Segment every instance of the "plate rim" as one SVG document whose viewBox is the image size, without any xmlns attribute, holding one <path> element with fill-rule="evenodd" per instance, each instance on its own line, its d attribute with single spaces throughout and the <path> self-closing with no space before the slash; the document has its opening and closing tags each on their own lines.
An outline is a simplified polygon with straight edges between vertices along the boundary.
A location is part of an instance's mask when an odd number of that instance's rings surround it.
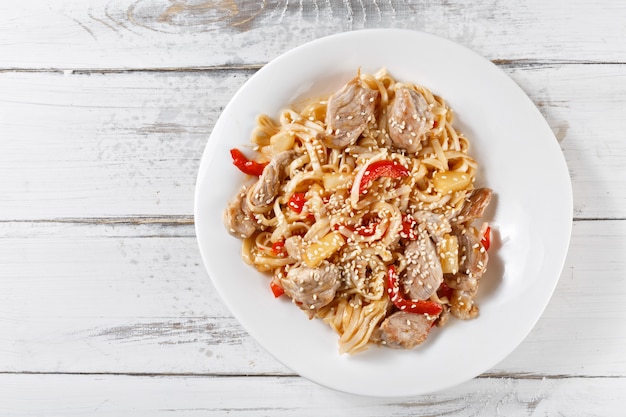
<svg viewBox="0 0 626 417">
<path fill-rule="evenodd" d="M 569 227 L 566 228 L 567 236 L 560 262 L 555 269 L 559 271 L 556 277 L 550 281 L 551 287 L 545 291 L 545 301 L 535 319 L 525 329 L 518 342 L 499 357 L 492 360 L 487 368 L 480 372 L 491 368 L 510 354 L 528 335 L 542 315 L 553 294 L 563 269 L 571 238 L 571 233 L 573 221 L 573 202 L 571 181 L 564 156 L 551 129 L 535 105 L 521 88 L 514 81 L 492 62 L 462 45 L 438 36 L 418 31 L 406 29 L 365 29 L 338 33 L 326 36 L 304 43 L 281 54 L 272 60 L 249 78 L 231 98 L 216 122 L 205 147 L 198 172 L 194 194 L 194 219 L 202 218 L 199 205 L 202 179 L 203 174 L 210 162 L 216 155 L 209 154 L 217 145 L 217 140 L 212 140 L 215 129 L 220 125 L 223 115 L 238 98 L 249 84 L 270 71 L 283 60 L 301 51 L 324 42 L 339 41 L 345 42 L 351 38 L 356 38 L 380 35 L 395 37 L 413 37 L 435 41 L 441 43 L 470 55 L 475 60 L 480 60 L 496 69 L 495 73 L 500 74 L 507 83 L 512 83 L 523 95 L 531 106 L 538 120 L 545 125 L 561 155 L 561 172 L 564 165 L 567 176 L 565 195 L 569 197 L 564 203 L 566 211 L 570 213 Z M 201 239 L 203 232 L 200 228 L 202 223 L 195 220 L 196 237 L 205 269 L 224 303 L 242 326 L 269 354 L 284 365 L 306 378 L 324 386 L 341 391 L 361 395 L 375 395 L 379 397 L 393 397 L 422 394 L 442 390 L 459 384 L 467 380 L 444 384 L 432 390 L 411 390 L 395 393 L 375 393 L 334 384 L 322 380 L 314 375 L 303 373 L 291 364 L 285 362 L 284 358 L 278 357 L 272 349 L 268 349 L 257 329 L 251 327 L 237 315 L 237 309 L 229 300 L 228 294 L 224 294 L 219 283 L 211 272 L 211 260 L 206 258 Z M 479 374 L 475 374 L 471 379 Z"/>
</svg>

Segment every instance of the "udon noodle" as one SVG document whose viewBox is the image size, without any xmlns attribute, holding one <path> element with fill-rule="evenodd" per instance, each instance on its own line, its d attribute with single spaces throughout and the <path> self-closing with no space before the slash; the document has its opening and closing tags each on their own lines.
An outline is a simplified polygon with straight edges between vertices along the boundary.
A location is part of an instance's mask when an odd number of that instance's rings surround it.
<svg viewBox="0 0 626 417">
<path fill-rule="evenodd" d="M 339 334 L 339 352 L 356 353 L 373 344 L 397 348 L 411 348 L 423 341 L 433 326 L 443 326 L 450 316 L 468 320 L 477 316 L 478 308 L 474 301 L 480 279 L 486 269 L 490 230 L 486 223 L 476 226 L 491 198 L 491 189 L 474 187 L 478 164 L 469 154 L 470 141 L 453 127 L 453 113 L 444 100 L 418 84 L 397 81 L 383 69 L 374 74 L 359 73 L 340 90 L 331 95 L 286 108 L 275 118 L 260 114 L 250 138 L 257 156 L 250 160 L 235 148 L 231 151 L 236 165 L 251 177 L 230 203 L 225 213 L 225 223 L 231 234 L 241 239 L 243 260 L 268 275 L 274 295 L 288 297 L 311 318 L 321 319 Z"/>
</svg>

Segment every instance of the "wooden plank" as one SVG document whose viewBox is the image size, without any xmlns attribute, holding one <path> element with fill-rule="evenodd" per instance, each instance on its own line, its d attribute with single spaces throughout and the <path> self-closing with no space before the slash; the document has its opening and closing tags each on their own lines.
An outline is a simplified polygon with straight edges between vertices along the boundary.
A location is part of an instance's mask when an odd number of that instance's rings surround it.
<svg viewBox="0 0 626 417">
<path fill-rule="evenodd" d="M 182 416 L 229 415 L 246 416 L 348 416 L 360 417 L 373 416 L 474 416 L 478 415 L 505 416 L 553 415 L 618 417 L 623 415 L 623 393 L 626 389 L 626 378 L 513 379 L 505 378 L 480 378 L 442 392 L 422 396 L 390 399 L 355 396 L 329 390 L 297 377 L 175 377 L 107 375 L 18 375 L 0 374 L 0 414 L 18 417 L 35 415 L 58 416 L 106 415 L 127 416 L 164 416 L 174 414 Z"/>
<path fill-rule="evenodd" d="M 177 226 L 112 224 L 100 225 L 84 224 L 30 223 L 3 223 L 3 238 L 0 243 L 0 372 L 92 372 L 229 375 L 289 375 L 293 374 L 265 352 L 232 317 L 215 292 L 201 264 L 191 225 Z M 527 376 L 626 376 L 626 306 L 623 302 L 626 296 L 626 259 L 626 221 L 577 221 L 574 226 L 572 242 L 564 271 L 552 300 L 536 327 L 522 344 L 505 360 L 489 371 L 488 375 Z"/>
<path fill-rule="evenodd" d="M 191 216 L 193 212 L 193 191 L 200 158 L 213 126 L 226 102 L 254 71 L 234 70 L 173 73 L 62 74 L 58 73 L 0 73 L 0 127 L 3 137 L 0 141 L 0 176 L 13 180 L 0 182 L 1 220 L 58 218 L 152 216 Z M 545 116 L 560 142 L 572 175 L 576 218 L 626 218 L 626 176 L 617 174 L 623 169 L 620 155 L 626 154 L 626 144 L 616 132 L 626 131 L 626 122 L 622 110 L 626 104 L 626 65 L 504 65 L 503 69 L 526 91 Z"/>
<path fill-rule="evenodd" d="M 574 202 L 574 217 L 579 218 L 626 218 L 626 176 L 622 173 L 624 141 L 619 133 L 626 127 L 620 103 L 626 101 L 626 65 L 611 65 L 601 68 L 596 67 L 560 65 L 548 66 L 506 67 L 505 71 L 521 86 L 545 117 L 560 144 L 567 162 L 573 186 Z"/>
<path fill-rule="evenodd" d="M 222 303 L 202 265 L 194 235 L 193 225 L 166 226 L 156 223 L 134 225 L 125 223 L 84 224 L 80 223 L 20 223 L 3 223 L 0 244 L 0 350 L 0 371 L 124 372 L 223 373 L 254 373 L 256 365 L 264 373 L 290 373 L 258 346 L 241 327 Z"/>
<path fill-rule="evenodd" d="M 4 207 L 0 217 L 28 219 L 67 217 L 99 217 L 149 215 L 191 215 L 193 211 L 193 193 L 199 160 L 212 128 L 223 107 L 249 74 L 245 71 L 229 73 L 219 72 L 156 74 L 150 73 L 122 74 L 90 74 L 8 73 L 0 74 L 0 129 L 3 137 L 0 143 L 0 176 L 14 180 L 0 184 L 0 198 Z"/>
<path fill-rule="evenodd" d="M 259 65 L 300 44 L 318 37 L 350 30 L 380 27 L 416 29 L 451 39 L 473 49 L 490 59 L 499 60 L 626 62 L 623 21 L 626 14 L 626 3 L 618 1 L 593 2 L 575 1 L 566 4 L 537 0 L 507 3 L 505 7 L 497 0 L 481 2 L 380 0 L 374 2 L 334 1 L 293 2 L 281 0 L 263 2 L 138 0 L 134 1 L 100 0 L 86 2 L 78 0 L 31 0 L 16 2 L 3 2 L 0 12 L 0 68 L 40 69 L 45 68 L 77 69 L 98 68 L 167 68 L 245 65 Z"/>
</svg>

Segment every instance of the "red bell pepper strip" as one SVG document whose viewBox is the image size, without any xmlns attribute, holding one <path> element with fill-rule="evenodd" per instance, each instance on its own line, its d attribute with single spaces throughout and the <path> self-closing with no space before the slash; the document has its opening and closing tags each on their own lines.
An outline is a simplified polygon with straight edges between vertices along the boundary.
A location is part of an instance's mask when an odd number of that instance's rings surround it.
<svg viewBox="0 0 626 417">
<path fill-rule="evenodd" d="M 232 148 L 230 152 L 234 165 L 238 168 L 244 173 L 249 175 L 260 176 L 262 173 L 267 163 L 260 163 L 249 159 L 240 151 L 236 148 Z"/>
<path fill-rule="evenodd" d="M 391 265 L 388 270 L 387 280 L 388 288 L 387 290 L 391 300 L 396 307 L 400 310 L 416 314 L 427 314 L 430 316 L 438 316 L 442 310 L 442 306 L 438 303 L 427 300 L 415 300 L 405 299 L 400 293 L 398 278 L 396 273 L 395 266 Z"/>
<path fill-rule="evenodd" d="M 277 241 L 272 245 L 271 249 L 271 253 L 276 256 L 280 257 L 284 257 L 287 255 L 284 246 L 284 241 Z"/>
<path fill-rule="evenodd" d="M 488 250 L 490 246 L 491 242 L 491 228 L 488 226 L 485 231 L 483 236 L 481 240 L 481 243 L 485 250 Z"/>
<path fill-rule="evenodd" d="M 416 220 L 409 214 L 403 215 L 402 228 L 400 235 L 403 238 L 413 240 L 417 239 L 417 235 L 415 231 L 415 227 L 417 224 Z"/>
<path fill-rule="evenodd" d="M 299 192 L 295 192 L 290 198 L 287 205 L 295 212 L 299 214 L 302 212 L 304 205 L 305 204 L 307 200 L 306 201 L 305 193 Z"/>
<path fill-rule="evenodd" d="M 394 161 L 388 160 L 381 160 L 371 163 L 366 169 L 359 185 L 359 191 L 362 195 L 374 180 L 381 177 L 402 178 L 410 175 L 410 171 L 405 167 Z"/>
<path fill-rule="evenodd" d="M 270 284 L 270 288 L 275 298 L 277 298 L 284 294 L 284 290 L 282 286 L 276 281 L 275 280 L 271 280 Z"/>
</svg>

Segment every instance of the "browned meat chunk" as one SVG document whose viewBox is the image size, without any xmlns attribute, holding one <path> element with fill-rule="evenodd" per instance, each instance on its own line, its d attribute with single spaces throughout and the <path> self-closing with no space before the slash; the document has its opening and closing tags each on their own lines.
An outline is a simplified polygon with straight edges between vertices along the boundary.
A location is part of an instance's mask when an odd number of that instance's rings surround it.
<svg viewBox="0 0 626 417">
<path fill-rule="evenodd" d="M 388 132 L 393 144 L 400 149 L 404 149 L 410 153 L 418 152 L 422 146 L 422 141 L 433 125 L 434 117 L 425 98 L 419 93 L 406 87 L 402 87 L 396 90 L 394 99 L 389 106 L 388 113 Z"/>
<path fill-rule="evenodd" d="M 437 290 L 443 280 L 443 276 L 442 267 L 436 249 L 437 248 L 424 229 L 419 229 L 416 241 L 412 241 L 406 246 L 404 254 L 406 258 L 407 264 L 406 271 L 400 278 L 400 282 L 407 297 L 416 300 L 427 300 Z"/>
<path fill-rule="evenodd" d="M 286 275 L 281 278 L 281 283 L 284 290 L 287 295 L 292 298 L 293 302 L 297 305 L 312 318 L 320 308 L 328 304 L 334 299 L 336 291 L 340 284 L 340 271 L 337 266 L 326 261 L 320 266 L 316 268 L 311 268 L 304 266 L 294 267 L 290 269 Z"/>
<path fill-rule="evenodd" d="M 451 226 L 448 220 L 444 216 L 428 211 L 418 211 L 413 214 L 413 218 L 420 224 L 424 226 L 433 240 L 437 243 L 442 239 L 445 234 L 451 232 Z"/>
<path fill-rule="evenodd" d="M 488 254 L 484 249 L 480 241 L 480 238 L 468 230 L 464 233 L 456 233 L 459 245 L 459 272 L 479 278 L 482 276 L 486 269 L 488 258 Z"/>
<path fill-rule="evenodd" d="M 254 207 L 261 209 L 269 207 L 273 202 L 280 190 L 280 186 L 286 175 L 286 169 L 291 162 L 297 157 L 297 152 L 293 151 L 283 151 L 273 157 L 269 164 L 265 167 L 262 174 L 252 188 L 249 198 L 249 203 Z"/>
<path fill-rule="evenodd" d="M 462 320 L 468 320 L 477 317 L 479 313 L 479 309 L 473 300 L 476 291 L 470 292 L 458 290 L 454 290 L 453 294 L 450 301 L 451 301 L 450 311 L 452 315 Z"/>
<path fill-rule="evenodd" d="M 478 278 L 464 273 L 460 273 L 453 274 L 445 274 L 445 283 L 451 288 L 463 291 L 467 291 L 474 290 L 478 288 Z"/>
<path fill-rule="evenodd" d="M 289 237 L 285 239 L 284 247 L 287 252 L 288 256 L 298 261 L 302 260 L 304 249 L 304 242 L 302 236 L 296 235 Z"/>
<path fill-rule="evenodd" d="M 492 190 L 488 188 L 479 188 L 471 191 L 467 197 L 461 209 L 456 218 L 457 223 L 462 223 L 471 222 L 482 217 L 492 198 Z"/>
<path fill-rule="evenodd" d="M 244 239 L 250 237 L 260 226 L 256 221 L 253 215 L 248 208 L 246 202 L 245 198 L 247 191 L 245 186 L 239 193 L 228 205 L 223 217 L 224 223 L 230 234 L 238 238 Z"/>
<path fill-rule="evenodd" d="M 464 232 L 455 229 L 454 233 L 457 237 L 459 245 L 459 272 L 455 274 L 447 274 L 445 277 L 446 284 L 450 287 L 457 290 L 475 293 L 478 287 L 478 282 L 484 273 L 488 262 L 488 254 L 484 249 L 478 237 L 468 229 L 461 229 L 466 231 Z"/>
<path fill-rule="evenodd" d="M 420 314 L 415 314 L 402 311 L 397 311 L 384 320 L 374 338 L 379 343 L 391 348 L 398 348 L 411 349 L 426 340 L 435 318 Z"/>
<path fill-rule="evenodd" d="M 330 96 L 327 107 L 326 122 L 328 131 L 326 136 L 323 140 L 324 144 L 329 147 L 339 149 L 345 148 L 346 146 L 354 144 L 370 122 L 375 120 L 375 110 L 376 104 L 379 94 L 378 90 L 373 90 L 362 84 L 359 77 L 357 77 L 346 84 L 342 89 Z"/>
</svg>

